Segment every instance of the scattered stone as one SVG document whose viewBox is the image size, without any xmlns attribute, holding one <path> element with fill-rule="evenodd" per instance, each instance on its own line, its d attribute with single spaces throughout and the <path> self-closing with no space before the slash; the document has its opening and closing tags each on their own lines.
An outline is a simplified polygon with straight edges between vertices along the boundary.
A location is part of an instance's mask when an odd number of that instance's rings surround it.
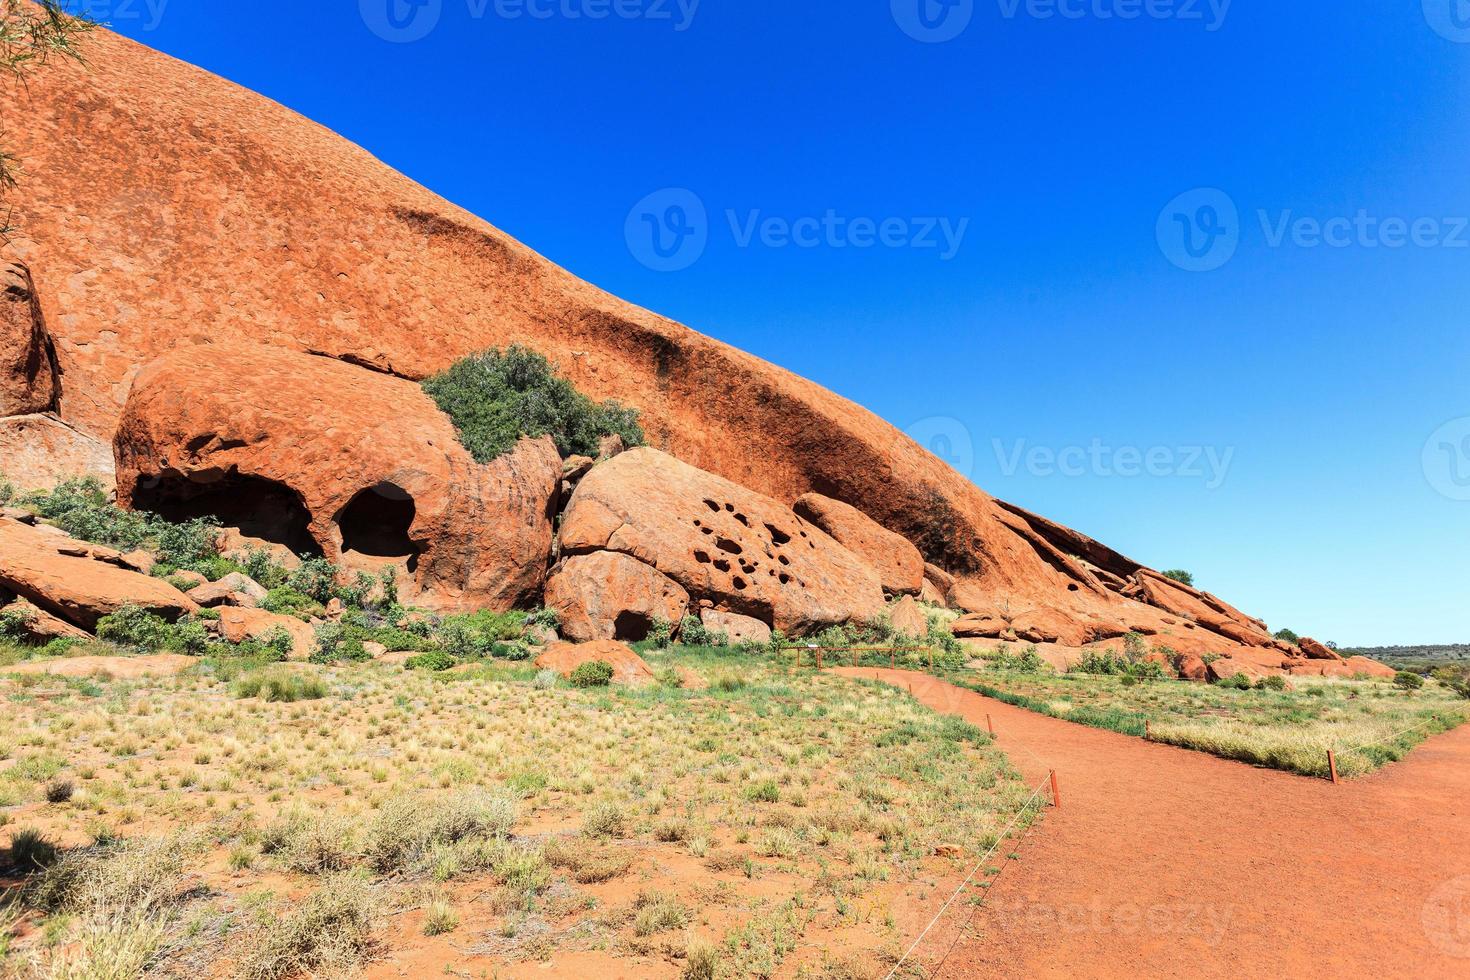
<svg viewBox="0 0 1470 980">
<path fill-rule="evenodd" d="M 544 651 L 535 659 L 535 665 L 540 668 L 553 670 L 564 677 L 569 677 L 576 668 L 584 663 L 598 661 L 607 663 L 614 668 L 613 684 L 641 687 L 654 682 L 653 670 L 630 648 L 621 642 L 611 640 L 600 640 L 584 644 L 558 643 Z"/>
</svg>

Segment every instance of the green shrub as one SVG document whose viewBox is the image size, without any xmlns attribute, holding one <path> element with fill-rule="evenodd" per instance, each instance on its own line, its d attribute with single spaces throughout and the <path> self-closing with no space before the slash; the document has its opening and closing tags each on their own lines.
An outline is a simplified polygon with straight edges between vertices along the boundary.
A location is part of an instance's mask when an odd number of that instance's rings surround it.
<svg viewBox="0 0 1470 980">
<path fill-rule="evenodd" d="M 129 605 L 101 618 L 98 623 L 96 633 L 99 639 L 120 645 L 147 651 L 155 651 L 167 649 L 174 635 L 173 627 L 166 620 L 138 606 Z"/>
<path fill-rule="evenodd" d="M 569 679 L 571 684 L 575 687 L 582 688 L 603 687 L 609 685 L 614 675 L 614 668 L 609 664 L 603 661 L 589 661 L 580 665 L 573 670 Z"/>
<path fill-rule="evenodd" d="M 322 604 L 310 596 L 287 585 L 282 585 L 270 589 L 260 603 L 260 607 L 270 612 L 299 617 L 307 615 L 319 614 L 324 611 Z"/>
<path fill-rule="evenodd" d="M 1281 692 L 1286 690 L 1288 685 L 1285 677 L 1278 675 L 1271 675 L 1260 679 L 1255 686 L 1257 689 Z"/>
<path fill-rule="evenodd" d="M 300 565 L 289 573 L 286 585 L 295 592 L 309 597 L 319 603 L 325 604 L 336 596 L 337 582 L 337 568 L 323 557 L 304 557 Z"/>
<path fill-rule="evenodd" d="M 323 699 L 327 694 L 327 687 L 320 679 L 278 669 L 248 673 L 236 680 L 233 690 L 237 698 L 250 698 L 259 697 L 268 702 L 291 702 Z"/>
<path fill-rule="evenodd" d="M 16 609 L 0 612 L 0 641 L 17 644 L 29 642 L 30 637 L 29 626 L 34 614 L 27 610 Z"/>
<path fill-rule="evenodd" d="M 0 507 L 9 505 L 14 498 L 16 490 L 14 484 L 0 473 Z"/>
<path fill-rule="evenodd" d="M 1240 673 L 1224 679 L 1217 682 L 1216 686 L 1223 689 L 1250 690 L 1255 686 L 1249 676 L 1243 673 Z"/>
<path fill-rule="evenodd" d="M 1194 584 L 1194 576 L 1188 571 L 1181 569 L 1173 569 L 1162 572 L 1164 577 L 1193 588 Z"/>
<path fill-rule="evenodd" d="M 1037 647 L 1033 645 L 1028 645 L 1018 654 L 1003 653 L 993 662 L 998 669 L 1030 674 L 1040 673 L 1046 665 L 1040 656 Z"/>
<path fill-rule="evenodd" d="M 617 433 L 629 447 L 643 444 L 644 435 L 635 410 L 611 401 L 597 405 L 559 376 L 545 356 L 522 346 L 511 346 L 504 351 L 493 349 L 461 359 L 441 373 L 422 382 L 424 390 L 454 422 L 461 441 L 477 461 L 487 463 L 510 451 L 521 437 L 551 436 L 563 457 L 575 454 L 596 456 L 600 438 Z"/>
<path fill-rule="evenodd" d="M 1398 671 L 1394 678 L 1394 683 L 1399 689 L 1409 692 L 1421 689 L 1425 682 L 1421 675 L 1408 671 Z"/>
<path fill-rule="evenodd" d="M 457 662 L 453 656 L 441 650 L 437 650 L 424 653 L 409 659 L 404 663 L 407 670 L 422 670 L 434 672 L 442 672 L 455 666 Z"/>
<path fill-rule="evenodd" d="M 660 618 L 654 618 L 646 639 L 657 648 L 662 649 L 672 646 L 674 627 L 670 621 Z"/>
<path fill-rule="evenodd" d="M 1275 638 L 1279 639 L 1294 645 L 1299 644 L 1300 638 L 1298 634 L 1288 628 L 1283 628 L 1274 634 Z"/>
</svg>

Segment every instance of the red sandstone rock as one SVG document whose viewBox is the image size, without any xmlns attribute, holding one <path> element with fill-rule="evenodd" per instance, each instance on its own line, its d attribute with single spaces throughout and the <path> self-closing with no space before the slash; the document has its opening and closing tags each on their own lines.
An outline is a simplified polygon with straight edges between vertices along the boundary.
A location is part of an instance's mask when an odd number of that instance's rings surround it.
<svg viewBox="0 0 1470 980">
<path fill-rule="evenodd" d="M 45 643 L 53 639 L 73 639 L 82 640 L 90 638 L 89 634 L 82 630 L 24 600 L 16 600 L 0 608 L 0 614 L 20 614 L 23 624 L 22 629 L 26 637 L 33 642 Z"/>
<path fill-rule="evenodd" d="M 107 442 L 75 429 L 49 413 L 0 418 L 0 471 L 21 490 L 48 490 L 67 478 L 92 476 L 109 492 L 114 484 L 114 466 L 111 448 Z"/>
<path fill-rule="evenodd" d="M 928 616 L 924 608 L 911 596 L 905 596 L 889 606 L 888 613 L 890 621 L 898 635 L 911 639 L 917 639 L 925 637 L 928 631 Z"/>
<path fill-rule="evenodd" d="M 630 556 L 611 552 L 598 552 L 593 554 L 573 556 L 558 566 L 546 586 L 545 605 L 560 614 L 562 636 L 576 643 L 614 639 L 636 641 L 646 638 L 656 619 L 676 625 L 684 617 L 689 605 L 689 595 L 681 586 L 649 565 Z"/>
<path fill-rule="evenodd" d="M 751 643 L 764 645 L 769 644 L 772 634 L 771 628 L 759 620 L 749 617 L 713 609 L 701 610 L 700 618 L 705 627 L 712 632 L 723 633 L 732 644 Z"/>
<path fill-rule="evenodd" d="M 596 467 L 580 484 L 563 518 L 560 540 L 564 553 L 614 550 L 638 558 L 678 582 L 694 599 L 707 600 L 799 636 L 830 624 L 872 620 L 885 609 L 877 573 L 834 540 L 775 501 L 649 448 L 629 451 Z"/>
<path fill-rule="evenodd" d="M 1177 674 L 1182 680 L 1201 681 L 1208 681 L 1208 669 L 1202 657 L 1196 654 L 1181 654 L 1177 666 Z"/>
<path fill-rule="evenodd" d="M 184 348 L 149 365 L 136 378 L 115 439 L 121 503 L 178 518 L 211 514 L 253 536 L 265 537 L 298 552 L 314 550 L 355 570 L 398 568 L 405 599 L 439 609 L 490 608 L 503 611 L 540 594 L 552 538 L 551 513 L 562 464 L 551 439 L 524 440 L 509 454 L 488 465 L 477 464 L 459 442 L 451 422 L 416 384 L 336 361 L 263 346 L 222 344 Z"/>
<path fill-rule="evenodd" d="M 1010 631 L 1010 625 L 996 614 L 970 613 L 962 616 L 950 623 L 949 629 L 956 638 L 997 638 Z"/>
<path fill-rule="evenodd" d="M 600 640 L 583 644 L 562 643 L 554 644 L 539 655 L 535 661 L 537 667 L 554 670 L 564 677 L 569 677 L 576 668 L 584 663 L 599 661 L 609 664 L 614 670 L 612 684 L 642 686 L 653 682 L 654 674 L 647 664 L 625 644 L 612 640 Z"/>
<path fill-rule="evenodd" d="M 232 643 L 241 643 L 248 639 L 265 640 L 277 629 L 284 630 L 292 639 L 291 660 L 305 660 L 311 655 L 315 642 L 315 633 L 311 626 L 294 617 L 273 613 L 258 608 L 225 606 L 220 608 L 220 630 L 222 637 Z"/>
<path fill-rule="evenodd" d="M 55 354 L 27 266 L 16 262 L 0 262 L 0 416 L 17 416 L 47 412 L 55 408 L 60 390 Z"/>
<path fill-rule="evenodd" d="M 1340 654 L 1314 639 L 1307 637 L 1301 637 L 1298 644 L 1301 654 L 1309 660 L 1334 661 L 1342 661 L 1343 659 Z"/>
<path fill-rule="evenodd" d="M 938 589 L 935 583 L 926 577 L 921 588 L 919 598 L 922 602 L 943 607 L 949 605 L 946 595 Z"/>
<path fill-rule="evenodd" d="M 165 582 L 86 557 L 73 557 L 59 552 L 71 540 L 18 522 L 0 521 L 0 589 L 19 596 L 40 608 L 80 628 L 93 632 L 99 619 L 131 604 L 172 620 L 199 608 L 192 600 Z"/>
<path fill-rule="evenodd" d="M 1250 663 L 1229 658 L 1221 658 L 1211 662 L 1208 666 L 1208 676 L 1211 681 L 1221 681 L 1242 674 L 1254 681 L 1273 672 Z"/>
<path fill-rule="evenodd" d="M 209 608 L 222 605 L 245 606 L 256 606 L 267 596 L 267 590 L 248 577 L 240 573 L 231 573 L 218 581 L 197 586 L 188 592 L 189 597 L 204 607 Z"/>
<path fill-rule="evenodd" d="M 640 408 L 652 445 L 771 498 L 787 501 L 817 489 L 862 502 L 868 516 L 914 543 L 930 563 L 981 589 L 989 602 L 1018 610 L 1049 609 L 1088 631 L 1155 624 L 1160 617 L 1136 564 L 1076 532 L 999 503 L 875 415 L 807 381 L 583 283 L 496 229 L 383 165 L 365 152 L 282 106 L 100 29 L 87 41 L 88 67 L 57 62 L 32 78 L 24 112 L 7 119 L 7 140 L 28 170 L 13 199 L 35 244 L 27 252 L 65 382 L 65 422 L 104 442 L 112 439 L 137 368 L 171 351 L 222 339 L 273 344 L 411 379 L 425 378 L 465 354 L 511 343 L 528 344 L 552 358 L 575 384 L 594 398 L 619 398 Z M 467 603 L 522 591 L 524 579 L 500 590 L 455 567 L 448 582 L 468 580 L 461 596 Z M 261 393 L 296 403 L 310 399 L 297 383 Z M 312 512 L 313 525 L 327 539 L 334 514 Z M 273 416 L 240 403 L 251 419 L 277 424 Z M 285 428 L 293 436 L 319 419 Z M 1204 651 L 1223 637 L 1200 639 Z"/>
<path fill-rule="evenodd" d="M 924 580 L 924 561 L 917 548 L 906 539 L 885 528 L 852 505 L 819 494 L 809 493 L 797 499 L 792 508 L 797 515 L 817 526 L 876 570 L 885 591 L 897 595 L 919 593 Z"/>
</svg>

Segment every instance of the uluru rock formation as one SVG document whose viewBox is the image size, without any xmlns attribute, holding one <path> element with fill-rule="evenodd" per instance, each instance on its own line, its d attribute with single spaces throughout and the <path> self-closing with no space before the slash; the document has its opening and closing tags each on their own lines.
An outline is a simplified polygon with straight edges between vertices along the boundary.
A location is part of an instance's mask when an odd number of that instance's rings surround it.
<svg viewBox="0 0 1470 980">
<path fill-rule="evenodd" d="M 502 604 L 539 589 L 549 563 L 540 557 L 552 460 L 524 447 L 500 469 L 473 467 L 414 384 L 470 352 L 517 343 L 544 353 L 588 396 L 620 399 L 640 409 L 650 445 L 693 472 L 706 471 L 755 500 L 739 555 L 710 542 L 707 557 L 641 554 L 592 502 L 612 480 L 598 471 L 636 465 L 654 450 L 601 465 L 583 480 L 568 516 L 570 553 L 606 550 L 634 554 L 688 590 L 716 594 L 724 610 L 799 629 L 882 606 L 878 575 L 812 524 L 781 525 L 782 548 L 811 552 L 797 573 L 782 572 L 768 512 L 813 493 L 850 507 L 917 548 L 931 574 L 916 580 L 911 554 L 896 564 L 890 590 L 950 597 L 1016 632 L 1079 645 L 1140 631 L 1182 651 L 1277 647 L 1259 623 L 1213 597 L 1170 582 L 1085 536 L 993 499 L 884 420 L 806 380 L 596 289 L 325 129 L 255 93 L 102 30 L 88 40 L 88 67 L 59 63 L 34 76 L 6 133 L 27 174 L 13 198 L 26 239 L 13 247 L 30 280 L 10 272 L 0 362 L 6 414 L 44 418 L 84 444 L 57 456 L 57 476 L 74 471 L 89 445 L 116 445 L 121 499 L 177 512 L 208 507 L 211 486 L 259 489 L 260 523 L 283 519 L 290 534 L 335 558 L 354 550 L 343 522 L 360 500 L 397 531 L 358 554 L 393 546 L 413 548 L 419 594 L 446 604 Z M 709 519 L 735 523 L 733 491 L 713 497 Z M 707 535 L 693 524 L 704 501 L 679 503 L 689 543 Z M 505 521 L 517 530 L 481 541 L 475 528 Z M 804 580 L 807 592 L 776 589 L 783 573 Z"/>
</svg>

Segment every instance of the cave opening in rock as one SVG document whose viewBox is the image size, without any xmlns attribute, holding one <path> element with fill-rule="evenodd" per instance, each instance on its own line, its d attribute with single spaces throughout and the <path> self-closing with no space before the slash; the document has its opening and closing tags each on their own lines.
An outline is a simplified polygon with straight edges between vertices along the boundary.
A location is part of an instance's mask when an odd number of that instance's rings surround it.
<svg viewBox="0 0 1470 980">
<path fill-rule="evenodd" d="M 134 509 L 150 511 L 172 522 L 182 522 L 198 518 L 215 518 L 224 526 L 238 529 L 243 535 L 286 546 L 295 554 L 322 556 L 322 551 L 309 532 L 310 516 L 298 494 L 287 485 L 264 478 L 231 473 L 209 483 L 197 482 L 178 475 L 140 478 L 132 496 Z"/>
<path fill-rule="evenodd" d="M 358 493 L 342 512 L 338 519 L 344 557 L 350 554 L 371 559 L 386 559 L 393 563 L 406 562 L 409 572 L 415 572 L 421 548 L 412 539 L 409 533 L 416 515 L 416 506 L 412 496 L 393 483 L 380 483 Z"/>
<path fill-rule="evenodd" d="M 645 614 L 633 611 L 623 611 L 614 620 L 614 639 L 625 642 L 640 642 L 648 638 L 653 626 L 652 620 Z"/>
</svg>

